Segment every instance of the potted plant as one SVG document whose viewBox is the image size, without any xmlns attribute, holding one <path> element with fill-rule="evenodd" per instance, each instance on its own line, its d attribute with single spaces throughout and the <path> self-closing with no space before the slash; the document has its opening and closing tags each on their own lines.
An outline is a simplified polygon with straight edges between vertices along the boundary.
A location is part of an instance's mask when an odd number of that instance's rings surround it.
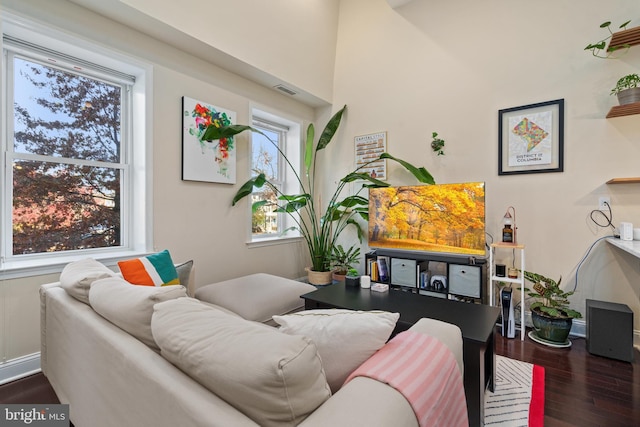
<svg viewBox="0 0 640 427">
<path fill-rule="evenodd" d="M 433 152 L 437 153 L 438 156 L 446 154 L 444 152 L 444 148 L 445 142 L 442 138 L 438 138 L 438 133 L 436 132 L 432 132 L 432 138 L 431 147 L 433 151 Z"/>
<path fill-rule="evenodd" d="M 360 248 L 353 245 L 345 251 L 342 245 L 338 244 L 333 248 L 333 252 L 331 258 L 331 265 L 333 268 L 333 279 L 337 281 L 344 281 L 347 273 L 350 268 L 353 268 L 353 265 L 359 263 L 360 253 Z"/>
<path fill-rule="evenodd" d="M 360 285 L 360 277 L 358 271 L 354 268 L 350 268 L 347 272 L 345 279 L 345 284 L 346 286 L 355 287 L 359 287 Z"/>
<path fill-rule="evenodd" d="M 561 278 L 557 282 L 539 274 L 527 271 L 523 271 L 525 279 L 533 284 L 533 292 L 526 288 L 529 296 L 537 300 L 530 306 L 535 333 L 538 338 L 555 343 L 562 344 L 567 343 L 567 338 L 571 329 L 573 319 L 582 317 L 581 313 L 569 307 L 568 297 L 574 293 L 573 291 L 565 292 L 560 288 Z"/>
<path fill-rule="evenodd" d="M 314 142 L 315 130 L 313 124 L 308 125 L 304 151 L 304 171 L 299 172 L 280 149 L 276 143 L 260 130 L 247 125 L 229 125 L 218 127 L 209 124 L 201 139 L 208 141 L 231 137 L 247 130 L 260 133 L 276 147 L 297 181 L 300 190 L 300 194 L 285 194 L 269 181 L 263 173 L 253 176 L 239 188 L 232 201 L 232 205 L 251 195 L 255 188 L 266 186 L 278 195 L 276 204 L 265 199 L 252 204 L 253 211 L 262 206 L 275 205 L 275 211 L 289 215 L 296 224 L 295 228 L 305 240 L 312 266 L 307 269 L 310 283 L 319 285 L 332 283 L 331 266 L 331 256 L 338 237 L 347 227 L 355 227 L 360 240 L 365 233 L 356 219 L 360 217 L 368 222 L 368 200 L 360 194 L 367 187 L 386 187 L 391 184 L 375 179 L 361 170 L 371 163 L 380 159 L 395 160 L 421 182 L 427 184 L 435 184 L 434 180 L 430 173 L 423 167 L 418 168 L 409 163 L 385 153 L 350 172 L 339 181 L 335 190 L 329 199 L 325 199 L 326 206 L 319 205 L 319 198 L 316 192 L 316 157 L 332 140 L 337 131 L 346 106 L 334 114 L 326 125 L 317 142 Z M 355 181 L 364 181 L 356 193 L 345 197 L 341 196 L 342 192 L 348 184 Z"/>
<path fill-rule="evenodd" d="M 606 28 L 610 34 L 603 39 L 596 42 L 588 44 L 583 50 L 590 50 L 594 57 L 605 59 L 615 59 L 614 53 L 619 50 L 625 49 L 624 53 L 630 48 L 630 44 L 623 44 L 606 48 L 607 42 L 612 38 L 614 33 L 610 27 L 612 23 L 609 20 L 600 25 L 600 28 Z M 626 30 L 627 25 L 632 21 L 627 21 L 619 26 L 619 30 Z"/>
<path fill-rule="evenodd" d="M 620 105 L 624 105 L 632 103 L 640 102 L 640 76 L 634 73 L 622 77 L 618 81 L 616 85 L 611 91 L 612 95 L 616 94 Z"/>
</svg>

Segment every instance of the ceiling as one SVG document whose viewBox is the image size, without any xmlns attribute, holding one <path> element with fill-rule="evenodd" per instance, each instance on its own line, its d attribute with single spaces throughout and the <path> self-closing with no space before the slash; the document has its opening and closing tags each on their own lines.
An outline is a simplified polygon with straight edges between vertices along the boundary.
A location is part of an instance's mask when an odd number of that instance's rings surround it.
<svg viewBox="0 0 640 427">
<path fill-rule="evenodd" d="M 125 4 L 118 0 L 68 0 L 74 3 L 110 19 L 135 29 L 165 43 L 213 64 L 221 68 L 271 89 L 281 84 L 297 93 L 293 95 L 283 95 L 293 97 L 297 100 L 312 107 L 323 107 L 329 105 L 327 101 L 311 94 L 228 54 L 212 46 L 192 37 Z"/>
</svg>

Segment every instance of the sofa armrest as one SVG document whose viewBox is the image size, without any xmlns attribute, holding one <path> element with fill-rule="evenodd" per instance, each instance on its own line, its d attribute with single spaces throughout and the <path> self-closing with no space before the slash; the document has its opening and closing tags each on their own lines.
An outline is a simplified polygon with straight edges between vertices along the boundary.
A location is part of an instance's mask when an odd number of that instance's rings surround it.
<svg viewBox="0 0 640 427">
<path fill-rule="evenodd" d="M 415 332 L 420 332 L 435 337 L 447 346 L 452 351 L 462 375 L 464 376 L 463 353 L 463 343 L 461 330 L 455 325 L 434 319 L 422 318 L 409 329 Z"/>
<path fill-rule="evenodd" d="M 50 283 L 41 285 L 39 290 L 40 304 L 40 353 L 41 369 L 44 375 L 47 376 L 47 367 L 46 334 L 46 294 L 49 289 L 60 287 L 60 282 L 54 282 Z"/>
<path fill-rule="evenodd" d="M 413 410 L 409 403 L 400 392 L 385 384 L 367 377 L 356 377 L 350 381 L 299 425 L 303 427 L 340 426 L 348 427 L 356 425 L 365 425 L 369 427 L 386 427 L 391 425 L 399 427 L 417 427 L 418 423 Z M 455 325 L 433 319 L 423 318 L 413 325 L 410 330 L 432 336 L 444 343 L 452 352 L 463 376 L 463 344 L 461 330 Z"/>
<path fill-rule="evenodd" d="M 356 377 L 343 387 L 334 395 L 326 401 L 299 425 L 299 427 L 324 427 L 328 426 L 337 427 L 365 426 L 370 427 L 418 427 L 418 422 L 411 406 L 401 393 L 389 386 L 370 378 L 362 377 Z"/>
</svg>

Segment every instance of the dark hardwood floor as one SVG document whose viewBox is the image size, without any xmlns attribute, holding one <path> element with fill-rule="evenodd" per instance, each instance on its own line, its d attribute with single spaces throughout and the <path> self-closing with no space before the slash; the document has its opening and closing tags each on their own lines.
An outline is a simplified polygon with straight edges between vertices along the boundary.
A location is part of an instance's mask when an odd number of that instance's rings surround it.
<svg viewBox="0 0 640 427">
<path fill-rule="evenodd" d="M 640 353 L 636 349 L 633 363 L 624 362 L 593 355 L 587 352 L 585 339 L 572 338 L 572 347 L 565 349 L 556 349 L 537 344 L 528 338 L 523 342 L 518 339 L 506 339 L 501 336 L 498 328 L 496 332 L 496 354 L 539 365 L 545 367 L 545 427 L 577 426 L 581 427 L 598 426 L 640 426 Z M 58 403 L 56 396 L 43 374 L 37 374 L 0 386 L 0 403 Z"/>
<path fill-rule="evenodd" d="M 593 355 L 587 351 L 585 339 L 572 337 L 572 347 L 563 349 L 552 348 L 534 342 L 527 336 L 524 342 L 519 339 L 506 339 L 500 335 L 500 329 L 496 328 L 496 354 L 539 365 L 545 368 L 545 427 L 554 427 L 577 426 L 583 427 L 596 426 L 640 426 L 640 353 L 636 348 L 633 363 L 624 362 Z"/>
</svg>

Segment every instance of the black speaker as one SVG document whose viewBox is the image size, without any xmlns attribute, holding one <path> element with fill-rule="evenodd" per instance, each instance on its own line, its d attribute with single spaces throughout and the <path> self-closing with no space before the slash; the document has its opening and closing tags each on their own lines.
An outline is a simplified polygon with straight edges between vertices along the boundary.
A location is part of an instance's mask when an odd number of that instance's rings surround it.
<svg viewBox="0 0 640 427">
<path fill-rule="evenodd" d="M 633 314 L 628 305 L 587 299 L 586 302 L 587 332 L 587 350 L 592 354 L 629 362 L 633 361 Z"/>
</svg>

